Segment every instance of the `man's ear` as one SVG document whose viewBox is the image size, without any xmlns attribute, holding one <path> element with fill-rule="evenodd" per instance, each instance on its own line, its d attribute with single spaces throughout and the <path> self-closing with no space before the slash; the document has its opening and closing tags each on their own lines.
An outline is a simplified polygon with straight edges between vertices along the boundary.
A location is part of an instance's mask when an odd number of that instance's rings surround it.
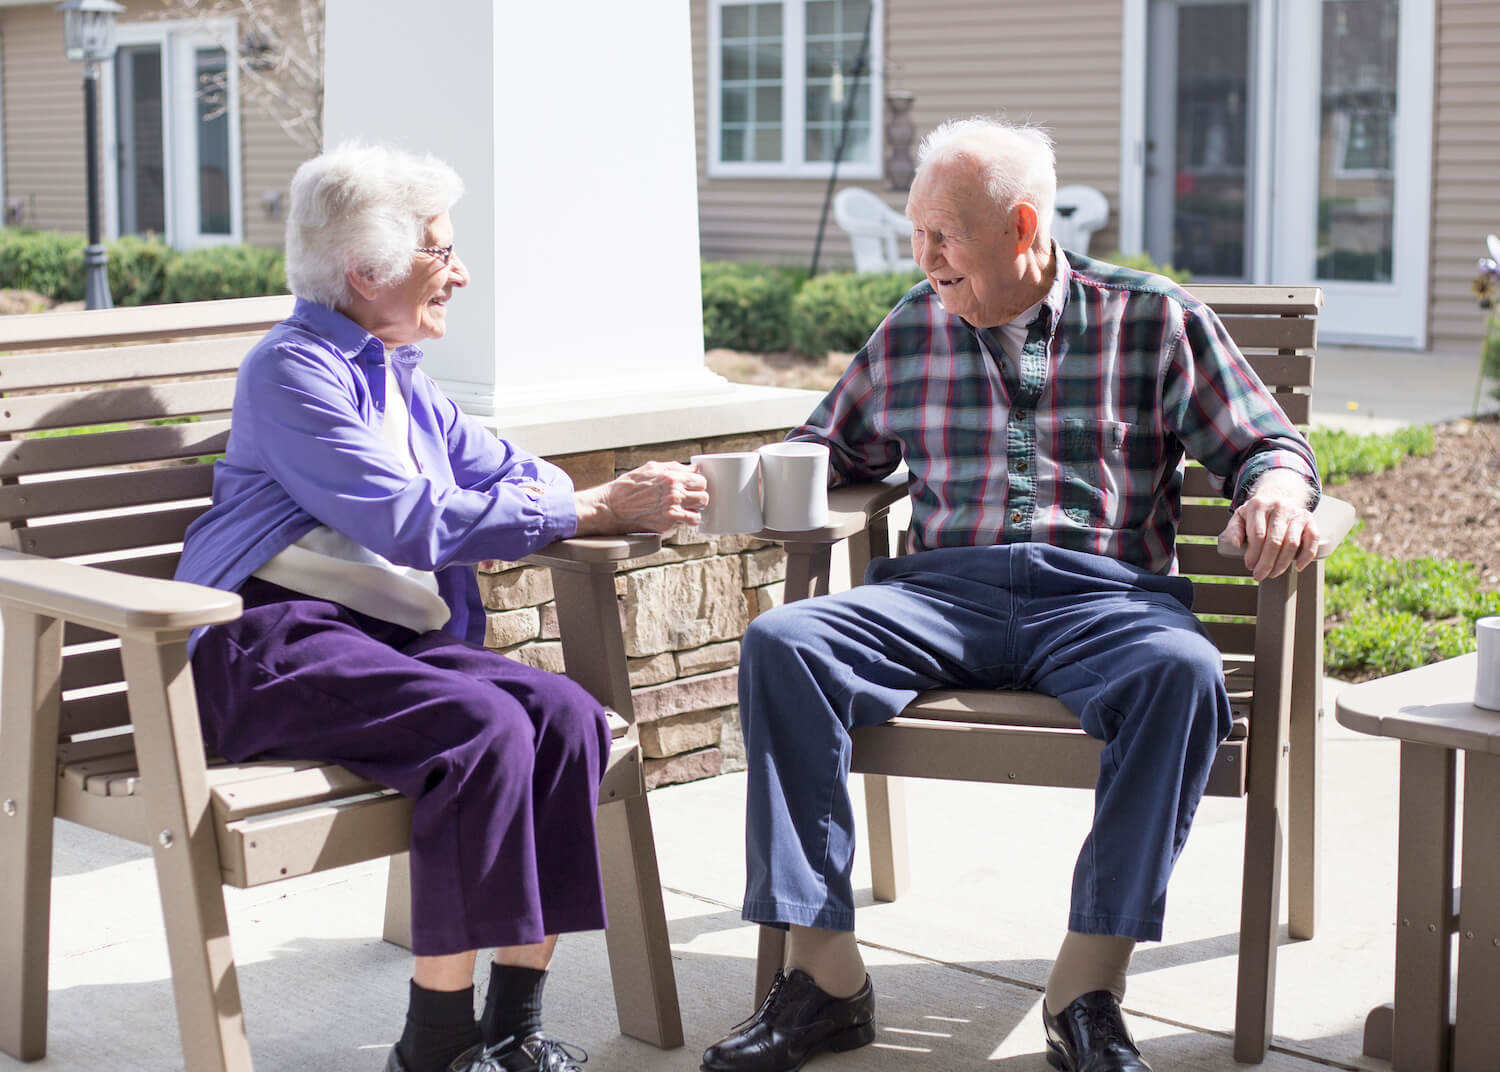
<svg viewBox="0 0 1500 1072">
<path fill-rule="evenodd" d="M 1016 244 L 1015 255 L 1019 257 L 1031 249 L 1035 242 L 1039 226 L 1039 214 L 1035 205 L 1027 201 L 1018 201 L 1012 209 L 1012 220 L 1016 234 Z"/>
<path fill-rule="evenodd" d="M 346 271 L 346 281 L 351 290 L 361 298 L 368 301 L 373 299 L 378 289 L 369 273 L 357 267 L 351 265 Z"/>
</svg>

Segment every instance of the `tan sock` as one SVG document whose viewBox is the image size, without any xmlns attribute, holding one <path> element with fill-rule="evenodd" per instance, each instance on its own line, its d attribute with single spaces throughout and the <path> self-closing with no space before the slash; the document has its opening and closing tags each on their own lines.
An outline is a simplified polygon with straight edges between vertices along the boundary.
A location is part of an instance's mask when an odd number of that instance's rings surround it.
<svg viewBox="0 0 1500 1072">
<path fill-rule="evenodd" d="M 789 929 L 786 956 L 787 973 L 797 968 L 808 974 L 821 989 L 836 998 L 848 998 L 865 986 L 866 970 L 853 932 L 839 931 L 793 925 Z"/>
<path fill-rule="evenodd" d="M 1126 974 L 1136 942 L 1129 938 L 1115 936 L 1086 934 L 1068 931 L 1049 975 L 1045 996 L 1046 1009 L 1055 1016 L 1080 996 L 1098 990 L 1107 990 L 1118 1000 L 1123 1000 L 1126 984 Z"/>
</svg>

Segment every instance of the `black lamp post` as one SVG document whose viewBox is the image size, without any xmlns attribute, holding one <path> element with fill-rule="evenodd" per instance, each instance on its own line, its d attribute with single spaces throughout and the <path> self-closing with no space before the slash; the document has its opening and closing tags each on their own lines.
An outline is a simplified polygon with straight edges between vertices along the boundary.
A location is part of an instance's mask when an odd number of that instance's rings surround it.
<svg viewBox="0 0 1500 1072">
<path fill-rule="evenodd" d="M 115 17 L 126 8 L 113 0 L 65 0 L 55 8 L 63 13 L 65 54 L 69 60 L 84 62 L 84 88 L 86 144 L 88 243 L 85 252 L 85 304 L 87 309 L 110 308 L 112 304 L 107 275 L 107 252 L 102 244 L 99 210 L 99 182 L 97 92 L 100 63 L 111 58 L 115 50 Z"/>
</svg>

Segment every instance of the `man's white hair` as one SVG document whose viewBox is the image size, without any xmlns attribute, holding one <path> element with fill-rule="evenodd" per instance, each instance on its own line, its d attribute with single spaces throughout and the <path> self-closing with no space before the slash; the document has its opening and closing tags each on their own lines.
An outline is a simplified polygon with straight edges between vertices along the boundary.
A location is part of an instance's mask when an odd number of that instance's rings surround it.
<svg viewBox="0 0 1500 1072">
<path fill-rule="evenodd" d="M 989 196 L 1001 210 L 1007 210 L 1020 200 L 1031 201 L 1038 211 L 1041 235 L 1049 236 L 1057 185 L 1055 156 L 1052 138 L 1041 127 L 1013 124 L 997 118 L 977 116 L 971 118 L 946 120 L 922 138 L 917 155 L 918 172 L 930 164 L 955 159 L 968 159 L 980 167 Z"/>
<path fill-rule="evenodd" d="M 285 259 L 288 288 L 297 296 L 332 307 L 346 306 L 353 296 L 345 274 L 354 269 L 378 287 L 403 280 L 411 270 L 414 250 L 423 245 L 428 222 L 450 209 L 464 191 L 462 181 L 451 167 L 431 155 L 418 156 L 388 147 L 347 142 L 300 165 L 291 181 Z"/>
</svg>

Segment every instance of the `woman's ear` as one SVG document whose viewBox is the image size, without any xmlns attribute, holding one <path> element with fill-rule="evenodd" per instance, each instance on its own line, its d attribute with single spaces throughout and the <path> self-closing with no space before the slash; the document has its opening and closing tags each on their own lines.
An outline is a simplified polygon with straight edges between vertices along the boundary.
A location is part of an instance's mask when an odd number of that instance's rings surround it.
<svg viewBox="0 0 1500 1072">
<path fill-rule="evenodd" d="M 361 298 L 368 301 L 374 298 L 379 288 L 374 282 L 372 276 L 368 271 L 351 265 L 346 271 L 346 281 L 351 290 Z"/>
</svg>

